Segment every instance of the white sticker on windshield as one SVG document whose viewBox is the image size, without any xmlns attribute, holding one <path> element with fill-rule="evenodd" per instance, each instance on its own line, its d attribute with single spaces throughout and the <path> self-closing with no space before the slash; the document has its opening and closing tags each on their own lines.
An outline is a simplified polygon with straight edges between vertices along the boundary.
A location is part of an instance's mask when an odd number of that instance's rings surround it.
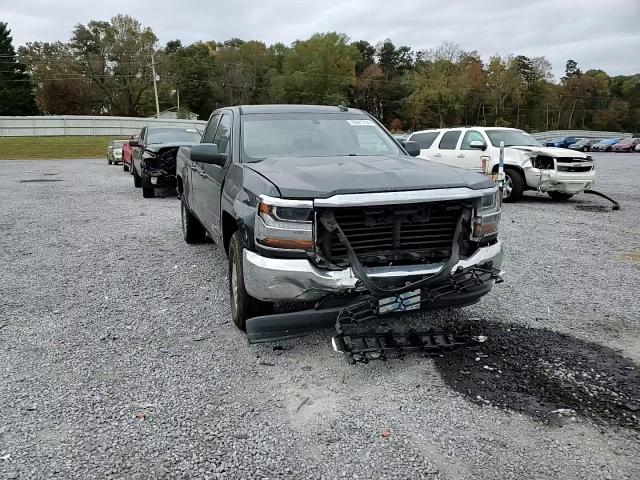
<svg viewBox="0 0 640 480">
<path fill-rule="evenodd" d="M 374 126 L 374 122 L 370 120 L 347 120 L 348 123 L 353 126 Z"/>
</svg>

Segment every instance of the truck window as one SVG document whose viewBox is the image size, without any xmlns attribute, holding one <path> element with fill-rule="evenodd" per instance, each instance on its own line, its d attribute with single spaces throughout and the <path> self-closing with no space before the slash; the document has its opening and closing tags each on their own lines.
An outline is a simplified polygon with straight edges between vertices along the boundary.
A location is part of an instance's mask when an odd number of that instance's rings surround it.
<svg viewBox="0 0 640 480">
<path fill-rule="evenodd" d="M 410 141 L 417 142 L 420 146 L 421 149 L 426 149 L 430 148 L 433 143 L 438 136 L 440 132 L 426 132 L 424 133 L 417 133 L 412 135 L 409 139 Z"/>
<path fill-rule="evenodd" d="M 222 115 L 222 116 L 215 134 L 213 138 L 213 143 L 217 144 L 220 153 L 228 153 L 228 147 L 229 143 L 231 128 L 231 116 L 227 114 Z"/>
<path fill-rule="evenodd" d="M 202 141 L 204 143 L 214 143 L 213 138 L 216 131 L 216 127 L 220 116 L 221 115 L 217 114 L 212 116 L 206 128 Z"/>
<path fill-rule="evenodd" d="M 440 149 L 451 150 L 455 149 L 459 138 L 462 131 L 447 131 L 443 136 L 440 142 L 439 147 Z"/>
<path fill-rule="evenodd" d="M 461 146 L 461 150 L 472 150 L 470 145 L 472 141 L 479 141 L 483 143 L 487 143 L 480 132 L 473 130 L 468 130 L 465 134 L 462 141 Z"/>
</svg>

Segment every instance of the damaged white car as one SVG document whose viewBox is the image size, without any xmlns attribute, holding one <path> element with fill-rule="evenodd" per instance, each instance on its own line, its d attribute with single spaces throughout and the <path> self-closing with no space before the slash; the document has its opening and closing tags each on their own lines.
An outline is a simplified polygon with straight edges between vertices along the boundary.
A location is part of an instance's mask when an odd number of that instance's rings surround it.
<svg viewBox="0 0 640 480">
<path fill-rule="evenodd" d="M 484 173 L 490 175 L 497 175 L 499 159 L 500 143 L 505 142 L 503 201 L 514 202 L 521 198 L 524 190 L 534 190 L 548 193 L 555 200 L 566 200 L 576 194 L 592 188 L 595 181 L 595 163 L 589 155 L 564 148 L 545 147 L 530 135 L 522 130 L 502 127 L 462 127 L 458 128 L 437 129 L 414 132 L 407 140 L 419 143 L 421 150 L 420 157 L 432 161 Z"/>
</svg>

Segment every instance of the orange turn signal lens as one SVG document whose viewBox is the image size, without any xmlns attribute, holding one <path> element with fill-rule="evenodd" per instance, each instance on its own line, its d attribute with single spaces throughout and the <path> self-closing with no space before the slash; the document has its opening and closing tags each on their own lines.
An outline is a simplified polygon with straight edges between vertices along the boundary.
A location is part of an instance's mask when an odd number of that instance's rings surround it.
<svg viewBox="0 0 640 480">
<path fill-rule="evenodd" d="M 313 249 L 313 242 L 310 240 L 295 240 L 287 239 L 271 238 L 267 237 L 258 240 L 259 243 L 266 246 L 275 248 L 286 249 L 309 250 Z"/>
<path fill-rule="evenodd" d="M 498 223 L 478 223 L 480 224 L 475 224 L 473 233 L 475 238 L 480 238 L 498 233 Z"/>
<path fill-rule="evenodd" d="M 259 205 L 258 209 L 260 213 L 265 214 L 270 214 L 272 210 L 272 208 L 271 206 L 261 202 Z"/>
</svg>

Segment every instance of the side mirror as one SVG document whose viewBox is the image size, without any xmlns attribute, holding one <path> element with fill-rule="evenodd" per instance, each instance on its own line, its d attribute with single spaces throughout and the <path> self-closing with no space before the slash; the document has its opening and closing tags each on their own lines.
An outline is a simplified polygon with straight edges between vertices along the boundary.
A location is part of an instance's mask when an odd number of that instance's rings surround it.
<svg viewBox="0 0 640 480">
<path fill-rule="evenodd" d="M 141 146 L 138 139 L 132 139 L 128 141 L 128 144 L 132 147 L 139 147 Z"/>
<path fill-rule="evenodd" d="M 478 149 L 484 151 L 487 149 L 487 145 L 483 142 L 478 140 L 475 140 L 470 142 L 470 148 L 474 149 Z"/>
<path fill-rule="evenodd" d="M 192 161 L 223 166 L 227 156 L 220 153 L 216 144 L 208 143 L 200 143 L 192 146 L 190 156 Z"/>
<path fill-rule="evenodd" d="M 417 142 L 409 141 L 404 141 L 406 142 L 402 142 L 402 145 L 409 155 L 415 157 L 419 155 L 420 153 L 420 146 Z"/>
</svg>

